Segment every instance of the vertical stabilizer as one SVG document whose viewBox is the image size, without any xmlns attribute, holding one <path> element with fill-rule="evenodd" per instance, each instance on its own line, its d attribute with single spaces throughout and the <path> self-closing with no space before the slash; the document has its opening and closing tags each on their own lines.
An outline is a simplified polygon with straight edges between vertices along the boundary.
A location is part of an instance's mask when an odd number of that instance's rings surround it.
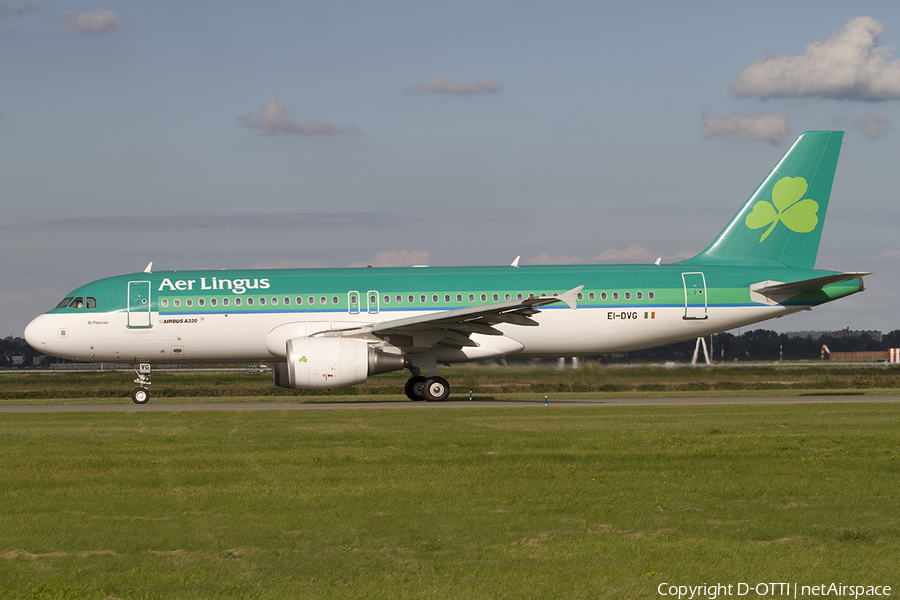
<svg viewBox="0 0 900 600">
<path fill-rule="evenodd" d="M 794 267 L 814 268 L 843 136 L 841 131 L 804 132 L 792 146 L 711 245 L 705 251 L 679 264 L 721 264 L 770 265 L 777 264 Z"/>
</svg>

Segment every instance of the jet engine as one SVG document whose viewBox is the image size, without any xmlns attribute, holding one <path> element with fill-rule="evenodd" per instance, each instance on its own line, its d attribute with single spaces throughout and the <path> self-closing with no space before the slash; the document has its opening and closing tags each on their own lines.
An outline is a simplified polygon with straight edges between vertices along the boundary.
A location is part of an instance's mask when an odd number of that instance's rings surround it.
<svg viewBox="0 0 900 600">
<path fill-rule="evenodd" d="M 325 389 L 352 386 L 366 381 L 368 376 L 403 369 L 405 364 L 401 354 L 391 354 L 369 346 L 366 341 L 352 338 L 322 338 L 298 337 L 286 341 L 286 362 L 277 364 L 273 372 L 273 378 L 276 386 L 301 389 Z"/>
</svg>

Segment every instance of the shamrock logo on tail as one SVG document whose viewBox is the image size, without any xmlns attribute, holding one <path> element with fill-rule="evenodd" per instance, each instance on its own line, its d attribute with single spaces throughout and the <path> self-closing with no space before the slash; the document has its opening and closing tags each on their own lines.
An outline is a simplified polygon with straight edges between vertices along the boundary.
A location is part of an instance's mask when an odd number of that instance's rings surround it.
<svg viewBox="0 0 900 600">
<path fill-rule="evenodd" d="M 760 201 L 754 204 L 752 211 L 747 217 L 745 223 L 751 230 L 769 226 L 760 239 L 761 244 L 780 221 L 792 231 L 800 233 L 806 233 L 812 231 L 818 223 L 817 211 L 818 203 L 810 198 L 801 201 L 809 186 L 803 177 L 784 177 L 775 184 L 772 193 L 772 202 Z"/>
</svg>

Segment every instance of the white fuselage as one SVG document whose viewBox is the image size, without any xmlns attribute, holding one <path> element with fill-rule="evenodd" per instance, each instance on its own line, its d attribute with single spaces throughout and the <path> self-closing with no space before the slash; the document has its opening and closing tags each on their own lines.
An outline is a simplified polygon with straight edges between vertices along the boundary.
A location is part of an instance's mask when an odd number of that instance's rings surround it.
<svg viewBox="0 0 900 600">
<path fill-rule="evenodd" d="M 47 354 L 75 360 L 96 362 L 232 362 L 283 359 L 287 339 L 424 314 L 429 311 L 399 311 L 377 314 L 337 315 L 333 312 L 294 314 L 288 313 L 218 314 L 176 317 L 151 313 L 151 327 L 128 328 L 126 311 L 90 314 L 43 314 L 27 326 L 26 339 L 37 349 Z M 710 307 L 706 319 L 684 319 L 685 307 L 591 308 L 546 307 L 533 317 L 539 326 L 497 325 L 503 336 L 473 334 L 473 339 L 485 350 L 479 355 L 477 349 L 463 349 L 463 354 L 448 353 L 440 362 L 453 362 L 513 354 L 524 357 L 576 356 L 597 355 L 669 344 L 739 327 L 802 310 L 804 306 L 759 306 Z"/>
</svg>

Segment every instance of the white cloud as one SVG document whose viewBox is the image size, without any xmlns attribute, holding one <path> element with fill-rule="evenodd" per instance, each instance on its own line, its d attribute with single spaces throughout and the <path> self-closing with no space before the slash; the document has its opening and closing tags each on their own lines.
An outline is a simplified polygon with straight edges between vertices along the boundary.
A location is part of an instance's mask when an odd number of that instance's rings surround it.
<svg viewBox="0 0 900 600">
<path fill-rule="evenodd" d="M 450 82 L 445 77 L 441 76 L 434 79 L 416 84 L 405 88 L 404 92 L 408 93 L 417 92 L 444 94 L 466 95 L 490 93 L 499 93 L 502 89 L 502 85 L 494 80 L 482 78 L 478 79 L 473 82 L 465 81 Z"/>
<path fill-rule="evenodd" d="M 841 100 L 882 101 L 900 98 L 900 58 L 891 58 L 894 48 L 876 46 L 886 26 L 870 17 L 863 16 L 849 19 L 844 28 L 825 40 L 808 43 L 802 55 L 792 56 L 787 54 L 759 59 L 743 70 L 731 87 L 737 97 L 817 97 Z"/>
<path fill-rule="evenodd" d="M 76 14 L 69 12 L 64 12 L 61 16 L 67 25 L 66 30 L 70 30 L 80 31 L 86 33 L 100 33 L 116 29 L 119 25 L 119 21 L 115 12 L 107 9 L 97 9 L 92 11 L 84 13 Z"/>
<path fill-rule="evenodd" d="M 577 264 L 587 262 L 579 256 L 552 256 L 548 253 L 545 252 L 525 261 L 526 264 L 541 265 L 554 265 Z"/>
<path fill-rule="evenodd" d="M 323 268 L 327 265 L 317 261 L 307 261 L 284 259 L 280 259 L 276 261 L 262 261 L 254 263 L 249 267 L 252 269 L 302 269 Z"/>
<path fill-rule="evenodd" d="M 262 105 L 262 115 L 249 112 L 238 118 L 240 123 L 252 129 L 256 129 L 263 135 L 290 134 L 298 134 L 307 136 L 322 135 L 328 136 L 345 134 L 360 131 L 354 126 L 337 126 L 329 122 L 312 121 L 298 122 L 287 116 L 294 110 L 274 97 Z"/>
<path fill-rule="evenodd" d="M 548 265 L 583 264 L 590 264 L 603 262 L 630 263 L 649 263 L 655 261 L 658 256 L 652 254 L 644 247 L 638 244 L 633 244 L 624 249 L 608 249 L 602 252 L 598 256 L 585 258 L 578 256 L 553 256 L 545 252 L 538 255 L 526 261 L 527 264 Z M 679 260 L 687 257 L 680 257 Z"/>
<path fill-rule="evenodd" d="M 656 257 L 651 254 L 647 249 L 637 244 L 633 244 L 624 249 L 610 249 L 606 250 L 596 257 L 597 262 L 613 262 L 636 261 L 645 262 L 655 260 Z"/>
<path fill-rule="evenodd" d="M 36 0 L 27 0 L 23 5 L 17 8 L 13 8 L 6 2 L 0 4 L 0 18 L 11 16 L 23 16 L 28 13 L 40 13 L 44 10 Z"/>
<path fill-rule="evenodd" d="M 427 250 L 417 250 L 413 251 L 405 250 L 392 250 L 390 251 L 378 251 L 372 259 L 368 261 L 358 262 L 351 265 L 351 267 L 399 267 L 419 265 L 428 265 L 431 256 Z"/>
<path fill-rule="evenodd" d="M 712 115 L 709 107 L 701 109 L 701 116 L 706 130 L 703 137 L 735 135 L 740 139 L 745 139 L 768 142 L 774 145 L 783 142 L 790 131 L 790 122 L 786 115 L 782 112 L 766 115 L 757 115 L 750 117 L 741 117 L 734 115 L 730 117 L 719 117 Z"/>
<path fill-rule="evenodd" d="M 889 118 L 881 113 L 876 112 L 865 115 L 854 122 L 854 127 L 868 137 L 874 139 L 885 135 L 895 130 Z"/>
</svg>

